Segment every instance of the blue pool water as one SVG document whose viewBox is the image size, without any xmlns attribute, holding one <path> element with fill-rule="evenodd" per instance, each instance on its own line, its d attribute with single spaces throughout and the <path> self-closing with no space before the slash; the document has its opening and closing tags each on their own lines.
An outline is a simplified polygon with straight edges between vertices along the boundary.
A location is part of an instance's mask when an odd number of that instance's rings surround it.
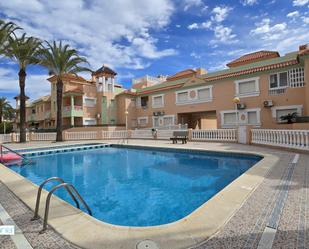
<svg viewBox="0 0 309 249">
<path fill-rule="evenodd" d="M 23 167 L 15 166 L 10 168 L 38 185 L 46 178 L 54 176 L 59 176 L 67 182 L 72 183 L 84 198 L 92 210 L 94 217 L 108 223 L 129 226 L 151 226 L 169 223 L 185 217 L 204 203 L 261 159 L 257 156 L 231 155 L 212 153 L 184 152 L 176 151 L 165 151 L 154 149 L 148 150 L 133 148 L 106 147 L 106 148 L 66 153 L 52 154 L 32 157 L 34 163 Z M 73 204 L 69 196 L 62 190 L 58 190 L 57 195 L 61 198 Z M 49 184 L 46 188 L 50 190 L 53 184 Z"/>
</svg>

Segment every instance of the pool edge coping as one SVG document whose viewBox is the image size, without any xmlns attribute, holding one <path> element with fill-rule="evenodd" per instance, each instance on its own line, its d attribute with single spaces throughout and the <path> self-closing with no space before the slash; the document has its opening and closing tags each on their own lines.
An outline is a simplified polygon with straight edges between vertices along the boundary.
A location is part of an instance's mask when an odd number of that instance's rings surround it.
<svg viewBox="0 0 309 249">
<path fill-rule="evenodd" d="M 52 199 L 49 224 L 67 240 L 76 245 L 85 248 L 121 248 L 135 248 L 137 243 L 145 239 L 153 239 L 159 246 L 159 248 L 171 248 L 176 249 L 186 248 L 196 245 L 209 238 L 217 232 L 224 226 L 243 204 L 247 199 L 262 182 L 269 171 L 278 161 L 279 157 L 271 154 L 258 152 L 248 152 L 240 150 L 211 150 L 203 148 L 184 147 L 180 148 L 151 145 L 132 145 L 135 147 L 147 147 L 168 149 L 169 148 L 182 150 L 229 153 L 230 154 L 236 153 L 246 155 L 254 155 L 264 157 L 243 174 L 237 178 L 206 202 L 187 216 L 175 222 L 163 225 L 148 227 L 132 227 L 118 226 L 102 222 L 82 212 L 56 196 Z M 33 211 L 35 203 L 36 194 L 38 186 L 28 180 L 0 163 L 0 180 L 24 203 Z M 43 190 L 41 201 L 40 216 L 42 217 L 47 191 Z M 123 145 L 127 147 L 131 145 Z"/>
</svg>

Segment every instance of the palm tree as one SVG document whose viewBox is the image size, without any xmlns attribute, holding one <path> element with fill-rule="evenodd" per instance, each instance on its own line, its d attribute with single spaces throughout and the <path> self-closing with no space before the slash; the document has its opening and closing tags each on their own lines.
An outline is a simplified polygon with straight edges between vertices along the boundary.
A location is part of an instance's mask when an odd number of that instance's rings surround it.
<svg viewBox="0 0 309 249">
<path fill-rule="evenodd" d="M 7 114 L 8 109 L 11 107 L 8 101 L 7 102 L 7 98 L 3 97 L 0 97 L 0 123 L 2 123 L 2 120 L 4 116 L 4 114 Z"/>
<path fill-rule="evenodd" d="M 55 75 L 57 80 L 56 84 L 56 88 L 57 96 L 56 94 L 57 110 L 56 130 L 57 132 L 56 141 L 63 141 L 62 134 L 62 108 L 63 86 L 63 76 L 69 74 L 73 74 L 75 75 L 79 72 L 88 71 L 92 71 L 85 67 L 81 66 L 81 64 L 88 64 L 86 58 L 79 56 L 77 50 L 73 49 L 68 45 L 62 45 L 61 40 L 58 44 L 54 41 L 53 43 L 46 42 L 47 46 L 40 52 L 40 64 L 46 67 L 51 75 Z"/>
<path fill-rule="evenodd" d="M 19 74 L 18 72 L 19 77 L 20 97 L 20 142 L 26 142 L 26 132 L 25 128 L 26 114 L 26 99 L 25 92 L 26 70 L 29 65 L 34 64 L 39 64 L 38 56 L 38 52 L 41 46 L 41 42 L 39 39 L 32 37 L 27 37 L 25 33 L 20 37 L 12 36 L 8 37 L 8 44 L 4 48 L 4 55 L 14 61 L 19 65 Z"/>
<path fill-rule="evenodd" d="M 0 55 L 3 55 L 4 51 L 4 49 L 6 46 L 8 42 L 8 38 L 13 35 L 15 35 L 15 31 L 21 28 L 19 28 L 19 27 L 12 22 L 7 22 L 7 23 L 0 19 Z"/>
</svg>

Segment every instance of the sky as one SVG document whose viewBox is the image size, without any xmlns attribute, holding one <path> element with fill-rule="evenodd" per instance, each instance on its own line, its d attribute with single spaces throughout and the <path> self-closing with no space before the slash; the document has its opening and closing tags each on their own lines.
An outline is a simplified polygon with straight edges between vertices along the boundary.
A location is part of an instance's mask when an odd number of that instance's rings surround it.
<svg viewBox="0 0 309 249">
<path fill-rule="evenodd" d="M 223 1 L 207 0 L 68 0 L 26 0 L 12 0 L 8 1 L 0 0 L 0 19 L 16 22 L 27 34 L 49 41 L 61 40 L 75 48 L 88 59 L 92 69 L 96 70 L 104 64 L 109 66 L 118 73 L 117 82 L 123 84 L 126 88 L 130 87 L 132 79 L 147 75 L 172 75 L 177 72 L 185 69 L 202 67 L 211 72 L 223 69 L 228 62 L 244 54 L 263 49 L 279 51 L 281 55 L 298 49 L 299 45 L 309 43 L 309 0 L 227 0 Z M 4 96 L 14 103 L 13 98 L 19 93 L 18 80 L 18 66 L 13 62 L 0 57 L 0 96 Z M 27 67 L 26 94 L 32 99 L 49 94 L 51 85 L 45 80 L 48 76 L 46 70 L 38 66 Z M 90 80 L 90 75 L 85 73 L 80 75 Z"/>
</svg>

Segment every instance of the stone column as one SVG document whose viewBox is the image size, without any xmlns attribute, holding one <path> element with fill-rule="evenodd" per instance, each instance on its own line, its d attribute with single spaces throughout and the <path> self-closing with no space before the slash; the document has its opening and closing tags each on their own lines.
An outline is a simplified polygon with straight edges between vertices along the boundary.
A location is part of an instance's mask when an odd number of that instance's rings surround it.
<svg viewBox="0 0 309 249">
<path fill-rule="evenodd" d="M 305 91 L 305 99 L 304 112 L 304 116 L 309 116 L 309 57 L 307 57 L 304 59 L 305 63 L 304 67 L 304 71 Z"/>
<path fill-rule="evenodd" d="M 75 96 L 71 95 L 71 126 L 74 126 L 74 114 L 73 116 L 74 110 L 74 97 Z"/>
<path fill-rule="evenodd" d="M 103 92 L 106 92 L 106 80 L 105 76 L 102 77 L 103 87 Z"/>
<path fill-rule="evenodd" d="M 115 78 L 113 77 L 111 78 L 112 86 L 112 92 L 114 92 L 114 90 Z"/>
</svg>

